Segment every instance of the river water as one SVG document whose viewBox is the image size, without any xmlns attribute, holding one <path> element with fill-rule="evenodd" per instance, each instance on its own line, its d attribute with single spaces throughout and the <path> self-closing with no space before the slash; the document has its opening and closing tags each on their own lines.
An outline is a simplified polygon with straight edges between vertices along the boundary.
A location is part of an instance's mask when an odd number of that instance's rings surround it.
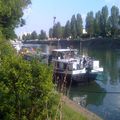
<svg viewBox="0 0 120 120">
<path fill-rule="evenodd" d="M 95 58 L 99 60 L 101 65 L 104 69 L 104 70 L 103 74 L 98 76 L 97 80 L 94 81 L 94 82 L 87 85 L 84 85 L 72 86 L 70 90 L 70 98 L 73 99 L 77 97 L 82 97 L 86 96 L 85 99 L 85 104 L 83 104 L 84 107 L 100 116 L 101 117 L 105 120 L 120 120 L 120 51 L 118 50 L 89 50 L 85 49 L 81 52 Z"/>
<path fill-rule="evenodd" d="M 89 50 L 86 48 L 84 48 L 80 49 L 79 45 L 77 46 L 73 46 L 73 48 L 75 48 L 79 50 L 80 54 L 84 54 L 99 60 L 100 61 L 100 65 L 104 68 L 104 70 L 103 74 L 100 74 L 95 81 L 89 84 L 80 84 L 75 86 L 71 86 L 69 93 L 69 95 L 70 99 L 74 100 L 77 98 L 83 98 L 83 101 L 79 103 L 84 107 L 92 112 L 93 112 L 105 120 L 120 120 L 120 50 Z M 39 48 L 44 52 L 50 53 L 48 52 L 52 49 L 57 47 L 55 46 L 39 45 L 35 45 L 32 47 L 36 47 Z M 61 46 L 65 48 L 67 46 Z M 31 45 L 26 45 L 29 46 L 33 46 Z"/>
</svg>

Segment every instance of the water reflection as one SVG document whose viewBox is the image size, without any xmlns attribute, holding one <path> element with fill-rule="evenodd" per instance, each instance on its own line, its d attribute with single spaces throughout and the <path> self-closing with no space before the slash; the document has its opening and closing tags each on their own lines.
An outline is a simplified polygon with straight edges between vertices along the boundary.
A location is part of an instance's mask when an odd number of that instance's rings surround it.
<svg viewBox="0 0 120 120">
<path fill-rule="evenodd" d="M 86 106 L 90 104 L 93 104 L 97 106 L 101 105 L 103 102 L 104 96 L 105 98 L 106 93 L 105 89 L 100 86 L 97 82 L 92 82 L 92 83 L 85 85 L 87 84 L 84 85 L 72 86 L 70 92 L 70 98 L 73 99 L 77 97 L 83 98 L 83 96 L 87 96 L 85 97 L 86 103 L 85 107 Z"/>
<path fill-rule="evenodd" d="M 85 52 L 90 56 L 100 60 L 100 64 L 103 66 L 104 70 L 103 76 L 101 80 L 98 79 L 96 82 L 106 91 L 106 95 L 103 97 L 98 98 L 96 97 L 101 95 L 99 93 L 95 95 L 93 94 L 90 96 L 95 99 L 94 100 L 93 102 L 90 102 L 91 100 L 87 102 L 87 108 L 92 111 L 99 115 L 105 120 L 119 120 L 120 116 L 120 51 L 106 50 L 89 50 L 85 48 L 84 48 L 83 52 Z M 97 104 L 99 106 L 96 106 L 96 101 L 98 101 L 99 104 Z M 91 86 L 92 88 L 92 85 Z"/>
<path fill-rule="evenodd" d="M 89 50 L 85 49 L 84 52 L 86 52 L 88 55 L 97 59 L 100 60 L 100 64 L 104 67 L 104 78 L 103 82 L 109 82 L 109 84 L 113 85 L 117 85 L 120 81 L 119 82 L 120 74 L 120 59 L 119 55 L 114 51 L 106 50 L 102 51 L 102 50 L 97 51 L 99 50 Z"/>
</svg>

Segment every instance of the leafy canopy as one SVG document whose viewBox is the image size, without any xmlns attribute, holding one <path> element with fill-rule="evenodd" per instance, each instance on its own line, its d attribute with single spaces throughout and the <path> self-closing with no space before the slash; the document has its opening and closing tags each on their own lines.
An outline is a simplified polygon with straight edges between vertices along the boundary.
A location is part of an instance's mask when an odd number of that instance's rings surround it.
<svg viewBox="0 0 120 120">
<path fill-rule="evenodd" d="M 21 26 L 25 24 L 25 22 L 22 18 L 23 14 L 23 10 L 32 2 L 29 0 L 0 0 L 0 32 L 3 34 L 6 39 L 13 38 L 15 37 L 15 33 L 14 31 L 15 27 L 18 27 L 20 25 Z"/>
<path fill-rule="evenodd" d="M 34 60 L 30 62 L 23 60 L 21 56 L 17 55 L 16 54 L 11 47 L 10 47 L 8 42 L 5 42 L 0 48 L 1 53 L 0 60 L 0 119 L 5 120 L 31 120 L 38 119 L 42 120 L 46 119 L 49 114 L 52 117 L 55 112 L 54 104 L 56 103 L 56 97 L 55 99 L 56 93 L 55 94 L 54 86 L 52 80 L 52 71 L 51 67 L 48 67 L 48 66 L 41 63 L 37 60 Z"/>
</svg>

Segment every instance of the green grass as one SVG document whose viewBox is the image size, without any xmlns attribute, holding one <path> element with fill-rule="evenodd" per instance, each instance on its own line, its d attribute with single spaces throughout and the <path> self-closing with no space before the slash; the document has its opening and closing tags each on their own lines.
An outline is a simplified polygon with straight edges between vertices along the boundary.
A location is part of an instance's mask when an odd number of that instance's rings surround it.
<svg viewBox="0 0 120 120">
<path fill-rule="evenodd" d="M 63 106 L 63 112 L 62 110 L 63 116 L 63 120 L 87 120 L 87 118 L 82 115 L 78 112 L 77 112 L 68 106 L 66 105 Z"/>
</svg>

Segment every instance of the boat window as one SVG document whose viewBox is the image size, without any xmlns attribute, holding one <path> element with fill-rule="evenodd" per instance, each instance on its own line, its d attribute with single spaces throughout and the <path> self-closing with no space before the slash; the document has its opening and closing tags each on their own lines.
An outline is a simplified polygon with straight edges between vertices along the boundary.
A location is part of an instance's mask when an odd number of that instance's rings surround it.
<svg viewBox="0 0 120 120">
<path fill-rule="evenodd" d="M 63 63 L 59 63 L 59 68 L 62 69 L 63 69 L 64 65 Z"/>
<path fill-rule="evenodd" d="M 57 57 L 57 56 L 56 52 L 53 51 L 52 54 L 52 56 L 55 60 Z"/>
<path fill-rule="evenodd" d="M 81 69 L 80 68 L 80 64 L 77 64 L 77 70 Z"/>
<path fill-rule="evenodd" d="M 76 70 L 77 68 L 77 64 L 75 63 L 73 63 L 73 69 Z"/>
<path fill-rule="evenodd" d="M 63 54 L 59 52 L 58 55 L 59 58 L 62 59 L 63 59 Z"/>
<path fill-rule="evenodd" d="M 74 55 L 74 51 L 71 51 L 71 57 L 73 58 L 75 54 Z"/>
<path fill-rule="evenodd" d="M 64 69 L 67 69 L 67 65 L 68 64 L 64 63 Z"/>
<path fill-rule="evenodd" d="M 60 68 L 59 62 L 56 63 L 57 65 L 56 64 L 57 68 Z"/>
</svg>

